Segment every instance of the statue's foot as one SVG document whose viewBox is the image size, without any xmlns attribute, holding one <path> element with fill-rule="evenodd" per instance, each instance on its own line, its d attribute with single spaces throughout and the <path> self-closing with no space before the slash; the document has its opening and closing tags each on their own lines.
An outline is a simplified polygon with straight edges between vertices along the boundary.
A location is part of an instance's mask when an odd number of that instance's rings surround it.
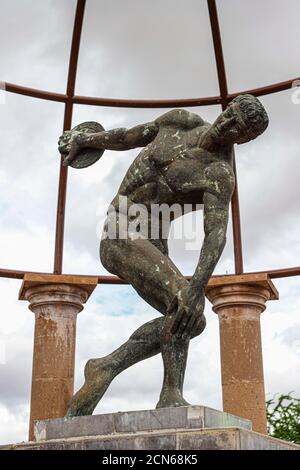
<svg viewBox="0 0 300 470">
<path fill-rule="evenodd" d="M 87 415 L 91 415 L 113 379 L 115 375 L 111 366 L 106 363 L 105 359 L 90 359 L 86 364 L 84 373 L 85 375 L 85 382 L 84 384 L 73 397 L 69 405 L 66 417 L 82 416 Z"/>
<path fill-rule="evenodd" d="M 185 406 L 189 406 L 189 404 L 183 397 L 181 393 L 177 390 L 168 390 L 166 391 L 162 391 L 160 397 L 159 401 L 156 406 L 156 408 L 174 407 Z"/>
</svg>

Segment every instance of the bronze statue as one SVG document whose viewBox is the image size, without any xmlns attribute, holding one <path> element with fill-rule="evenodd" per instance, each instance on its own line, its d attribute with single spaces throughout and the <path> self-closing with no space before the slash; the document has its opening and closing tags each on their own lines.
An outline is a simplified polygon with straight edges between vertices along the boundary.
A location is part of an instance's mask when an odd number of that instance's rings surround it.
<svg viewBox="0 0 300 470">
<path fill-rule="evenodd" d="M 164 315 L 145 324 L 132 334 L 126 343 L 104 358 L 90 359 L 85 366 L 85 383 L 72 399 L 67 413 L 67 417 L 91 414 L 114 377 L 132 365 L 161 352 L 164 366 L 164 380 L 157 407 L 183 406 L 188 404 L 182 396 L 184 376 L 190 339 L 200 334 L 205 328 L 204 306 L 205 300 L 205 288 L 225 246 L 229 205 L 234 188 L 235 180 L 232 168 L 232 157 L 233 145 L 248 142 L 264 132 L 268 124 L 268 116 L 258 98 L 244 94 L 234 99 L 212 125 L 204 121 L 200 116 L 182 109 L 175 109 L 162 115 L 152 122 L 129 129 L 102 130 L 92 131 L 100 125 L 88 123 L 63 134 L 58 144 L 65 164 L 80 167 L 89 165 L 87 156 L 89 151 L 102 154 L 105 149 L 121 151 L 139 147 L 144 147 L 130 167 L 110 207 L 100 248 L 101 261 L 106 269 L 129 282 L 143 299 Z M 203 204 L 205 237 L 196 270 L 190 282 L 186 280 L 168 256 L 167 236 L 162 234 L 157 238 L 146 237 L 137 239 L 120 236 L 120 229 L 115 238 L 107 237 L 107 226 L 114 215 L 118 227 L 126 216 L 120 207 L 119 196 L 126 197 L 129 206 L 134 204 L 146 206 L 149 212 L 152 204 L 182 205 L 188 203 L 194 205 Z"/>
</svg>

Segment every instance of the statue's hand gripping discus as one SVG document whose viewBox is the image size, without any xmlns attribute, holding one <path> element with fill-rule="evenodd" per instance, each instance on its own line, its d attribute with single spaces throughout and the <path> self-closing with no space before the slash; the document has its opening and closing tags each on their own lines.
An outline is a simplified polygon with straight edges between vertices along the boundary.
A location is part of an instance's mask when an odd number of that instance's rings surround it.
<svg viewBox="0 0 300 470">
<path fill-rule="evenodd" d="M 89 148 L 79 148 L 76 152 L 76 139 L 73 138 L 78 134 L 92 134 L 101 132 L 105 130 L 102 125 L 96 122 L 90 121 L 78 125 L 71 130 L 65 131 L 59 140 L 59 150 L 63 160 L 63 164 L 66 166 L 70 166 L 77 169 L 84 168 L 90 166 L 99 160 L 103 154 L 105 150 L 101 150 Z M 75 152 L 73 156 L 72 154 L 74 151 L 74 145 L 75 147 Z"/>
</svg>

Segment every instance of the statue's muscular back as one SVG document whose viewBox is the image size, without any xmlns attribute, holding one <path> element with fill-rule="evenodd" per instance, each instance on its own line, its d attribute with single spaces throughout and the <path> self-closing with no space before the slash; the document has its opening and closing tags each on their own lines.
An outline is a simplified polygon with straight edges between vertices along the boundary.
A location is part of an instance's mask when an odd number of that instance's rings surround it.
<svg viewBox="0 0 300 470">
<path fill-rule="evenodd" d="M 181 109 L 175 109 L 164 114 L 154 121 L 158 131 L 154 139 L 141 151 L 128 170 L 122 182 L 113 204 L 117 205 L 117 199 L 119 195 L 127 196 L 131 202 L 148 205 L 154 203 L 158 204 L 191 203 L 198 204 L 202 202 L 203 191 L 187 192 L 189 179 L 196 173 L 203 176 L 204 171 L 211 163 L 220 161 L 220 155 L 209 152 L 199 147 L 199 141 L 203 133 L 209 128 L 210 124 L 206 122 L 198 115 Z M 176 192 L 172 184 L 172 179 L 176 180 Z M 230 158 L 225 156 L 225 161 Z"/>
</svg>

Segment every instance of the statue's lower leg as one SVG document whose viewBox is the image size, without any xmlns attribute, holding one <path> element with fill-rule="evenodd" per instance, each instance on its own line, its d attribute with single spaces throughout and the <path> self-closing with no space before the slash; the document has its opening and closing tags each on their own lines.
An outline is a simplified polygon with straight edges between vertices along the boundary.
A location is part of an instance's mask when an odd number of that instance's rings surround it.
<svg viewBox="0 0 300 470">
<path fill-rule="evenodd" d="M 163 333 L 161 337 L 161 350 L 164 367 L 164 379 L 159 401 L 156 408 L 169 407 L 184 406 L 188 405 L 182 394 L 183 392 L 183 385 L 189 344 L 189 340 L 178 339 L 171 333 L 170 328 L 172 317 L 167 315 L 165 322 Z"/>
<path fill-rule="evenodd" d="M 151 321 L 143 325 L 137 330 L 133 334 L 128 340 L 115 351 L 106 357 L 98 359 L 90 359 L 87 363 L 85 369 L 85 383 L 72 399 L 67 412 L 67 417 L 92 414 L 98 403 L 104 394 L 113 379 L 120 373 L 129 367 L 143 360 L 162 352 L 164 367 L 164 380 L 159 402 L 157 407 L 183 406 L 189 404 L 182 398 L 182 392 L 188 349 L 189 341 L 175 339 L 168 331 L 168 318 L 161 317 Z M 195 332 L 195 336 L 201 333 L 205 326 L 205 319 L 203 316 L 203 323 L 198 331 Z"/>
<path fill-rule="evenodd" d="M 98 359 L 90 359 L 87 363 L 85 369 L 85 383 L 72 399 L 67 412 L 67 417 L 92 414 L 95 408 L 113 379 L 120 373 L 132 365 L 159 353 L 161 349 L 161 339 L 165 318 L 161 317 L 151 321 L 143 325 L 137 330 L 133 334 L 126 343 L 122 345 L 115 351 L 106 357 Z"/>
</svg>

